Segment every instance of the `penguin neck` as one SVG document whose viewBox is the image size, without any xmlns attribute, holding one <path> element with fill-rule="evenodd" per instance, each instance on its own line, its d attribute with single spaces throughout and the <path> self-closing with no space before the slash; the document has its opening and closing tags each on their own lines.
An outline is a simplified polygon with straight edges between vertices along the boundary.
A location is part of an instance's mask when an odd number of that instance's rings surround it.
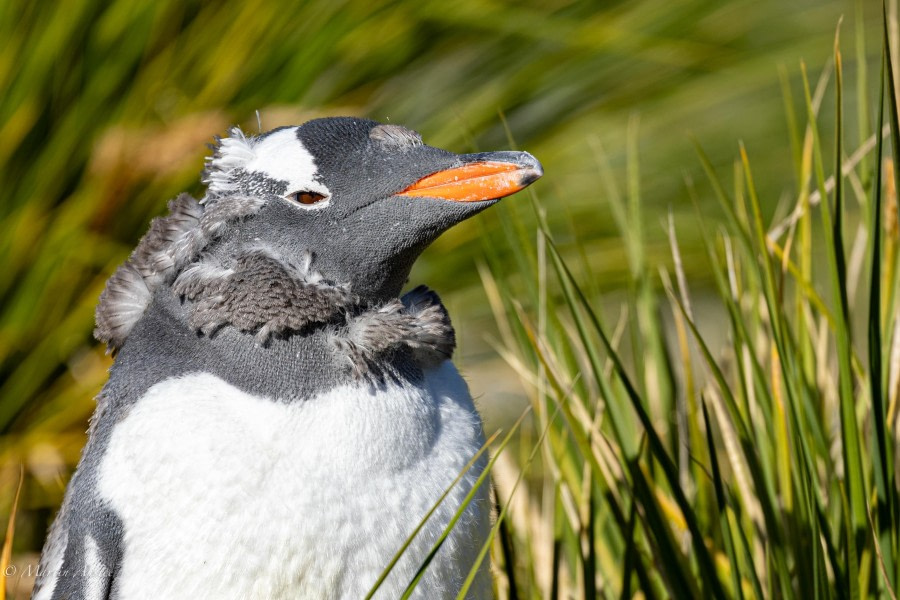
<svg viewBox="0 0 900 600">
<path fill-rule="evenodd" d="M 425 370 L 435 367 L 451 357 L 456 342 L 452 326 L 438 296 L 421 285 L 402 298 L 369 310 L 354 304 L 351 311 L 340 311 L 341 324 L 321 324 L 274 337 L 262 344 L 257 334 L 239 331 L 234 325 L 224 326 L 210 335 L 200 333 L 192 322 L 198 303 L 182 299 L 171 286 L 165 285 L 156 290 L 148 307 L 121 349 L 111 372 L 111 385 L 123 386 L 138 396 L 155 383 L 192 372 L 208 372 L 252 394 L 288 401 L 307 399 L 341 384 L 384 386 L 389 381 L 419 383 Z"/>
<path fill-rule="evenodd" d="M 391 270 L 383 269 L 377 269 L 372 271 L 371 275 L 352 277 L 348 286 L 360 305 L 370 307 L 381 305 L 398 298 L 409 277 L 411 265 L 404 268 Z M 326 276 L 330 276 L 331 270 L 323 266 L 322 271 Z"/>
<path fill-rule="evenodd" d="M 343 254 L 337 257 L 333 257 L 325 253 L 315 255 L 314 267 L 322 273 L 325 277 L 334 281 L 345 282 L 360 304 L 364 306 L 377 306 L 398 298 L 407 282 L 414 263 L 424 248 L 424 244 L 420 247 L 413 247 L 399 253 L 394 252 L 385 256 L 379 256 L 373 253 L 365 256 L 350 254 Z"/>
<path fill-rule="evenodd" d="M 254 337 L 227 326 L 211 336 L 200 334 L 190 325 L 191 303 L 180 299 L 169 286 L 163 286 L 155 291 L 150 305 L 118 353 L 110 375 L 110 385 L 127 386 L 131 396 L 138 397 L 151 386 L 169 378 L 197 372 L 210 373 L 249 393 L 284 401 L 305 400 L 352 379 L 345 364 L 338 363 L 330 347 L 326 327 L 315 328 L 301 335 L 292 335 L 261 346 Z"/>
</svg>

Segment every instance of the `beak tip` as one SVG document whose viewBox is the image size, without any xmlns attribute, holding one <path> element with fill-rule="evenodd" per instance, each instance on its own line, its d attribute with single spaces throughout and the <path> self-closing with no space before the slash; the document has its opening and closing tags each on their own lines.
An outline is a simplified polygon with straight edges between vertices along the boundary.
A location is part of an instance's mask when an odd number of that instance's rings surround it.
<svg viewBox="0 0 900 600">
<path fill-rule="evenodd" d="M 538 179 L 543 175 L 543 170 L 538 166 L 537 168 L 533 168 L 523 169 L 520 179 L 520 184 L 522 187 L 526 187 Z"/>
<path fill-rule="evenodd" d="M 521 174 L 520 183 L 524 188 L 543 176 L 544 172 L 542 164 L 532 155 L 527 152 L 522 152 L 520 162 Z"/>
</svg>

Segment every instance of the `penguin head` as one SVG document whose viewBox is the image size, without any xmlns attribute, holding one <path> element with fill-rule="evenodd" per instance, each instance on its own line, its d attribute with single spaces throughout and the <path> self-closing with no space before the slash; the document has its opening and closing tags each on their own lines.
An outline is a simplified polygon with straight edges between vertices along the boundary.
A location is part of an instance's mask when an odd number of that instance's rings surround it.
<svg viewBox="0 0 900 600">
<path fill-rule="evenodd" d="M 361 298 L 377 301 L 396 296 L 406 281 L 413 262 L 428 245 L 449 228 L 535 181 L 543 174 L 541 164 L 527 152 L 494 152 L 462 155 L 425 145 L 418 134 L 399 126 L 355 118 L 320 118 L 298 126 L 280 128 L 255 137 L 246 137 L 235 127 L 229 137 L 220 140 L 203 176 L 209 190 L 203 201 L 208 207 L 224 197 L 243 196 L 262 200 L 257 211 L 224 234 L 219 251 L 229 254 L 249 245 L 265 245 L 286 258 L 312 252 L 315 269 L 330 280 L 347 284 Z"/>
</svg>

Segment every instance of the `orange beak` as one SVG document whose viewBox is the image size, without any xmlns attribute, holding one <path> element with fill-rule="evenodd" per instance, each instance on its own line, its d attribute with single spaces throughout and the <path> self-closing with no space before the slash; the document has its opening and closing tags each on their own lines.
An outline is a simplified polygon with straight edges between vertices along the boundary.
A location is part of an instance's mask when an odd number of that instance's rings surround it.
<svg viewBox="0 0 900 600">
<path fill-rule="evenodd" d="M 461 166 L 437 172 L 422 178 L 396 195 L 400 196 L 436 198 L 458 202 L 474 202 L 498 199 L 512 194 L 526 187 L 541 176 L 543 172 L 540 164 L 528 153 L 504 153 L 473 155 L 472 158 L 491 157 L 514 158 L 514 163 L 503 160 L 483 160 L 465 163 Z"/>
</svg>

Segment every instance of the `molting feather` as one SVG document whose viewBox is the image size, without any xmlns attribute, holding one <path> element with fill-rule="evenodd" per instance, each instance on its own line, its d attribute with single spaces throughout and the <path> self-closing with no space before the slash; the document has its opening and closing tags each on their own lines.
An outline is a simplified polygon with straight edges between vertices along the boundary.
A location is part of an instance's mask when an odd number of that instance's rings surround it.
<svg viewBox="0 0 900 600">
<path fill-rule="evenodd" d="M 168 204 L 170 214 L 153 220 L 148 231 L 140 241 L 126 263 L 119 267 L 108 281 L 97 307 L 95 337 L 108 345 L 108 352 L 114 352 L 120 347 L 149 304 L 153 292 L 161 286 L 171 284 L 187 264 L 193 262 L 207 245 L 225 232 L 229 223 L 256 213 L 264 203 L 264 199 L 241 196 L 221 196 L 205 206 L 187 194 L 182 194 Z"/>
<path fill-rule="evenodd" d="M 104 290 L 101 294 L 95 316 L 97 324 L 93 334 L 98 340 L 107 344 L 109 352 L 117 350 L 124 342 L 133 327 L 138 321 L 150 303 L 152 294 L 141 274 L 129 260 L 117 269 L 108 281 Z"/>
<path fill-rule="evenodd" d="M 332 347 L 349 361 L 353 374 L 360 379 L 371 373 L 378 377 L 378 357 L 404 345 L 412 350 L 416 361 L 423 367 L 433 367 L 451 358 L 455 347 L 455 334 L 447 312 L 436 293 L 424 286 L 419 286 L 399 299 L 391 301 L 377 308 L 370 309 L 355 315 L 348 315 L 347 326 L 331 335 Z"/>
<path fill-rule="evenodd" d="M 254 138 L 246 136 L 239 127 L 234 126 L 229 130 L 230 136 L 223 138 L 216 138 L 217 143 L 211 146 L 215 153 L 206 159 L 207 163 L 201 180 L 208 186 L 208 193 L 204 203 L 210 198 L 226 195 L 235 192 L 237 188 L 233 175 L 238 170 L 243 169 L 245 165 L 256 157 L 254 149 Z"/>
</svg>

